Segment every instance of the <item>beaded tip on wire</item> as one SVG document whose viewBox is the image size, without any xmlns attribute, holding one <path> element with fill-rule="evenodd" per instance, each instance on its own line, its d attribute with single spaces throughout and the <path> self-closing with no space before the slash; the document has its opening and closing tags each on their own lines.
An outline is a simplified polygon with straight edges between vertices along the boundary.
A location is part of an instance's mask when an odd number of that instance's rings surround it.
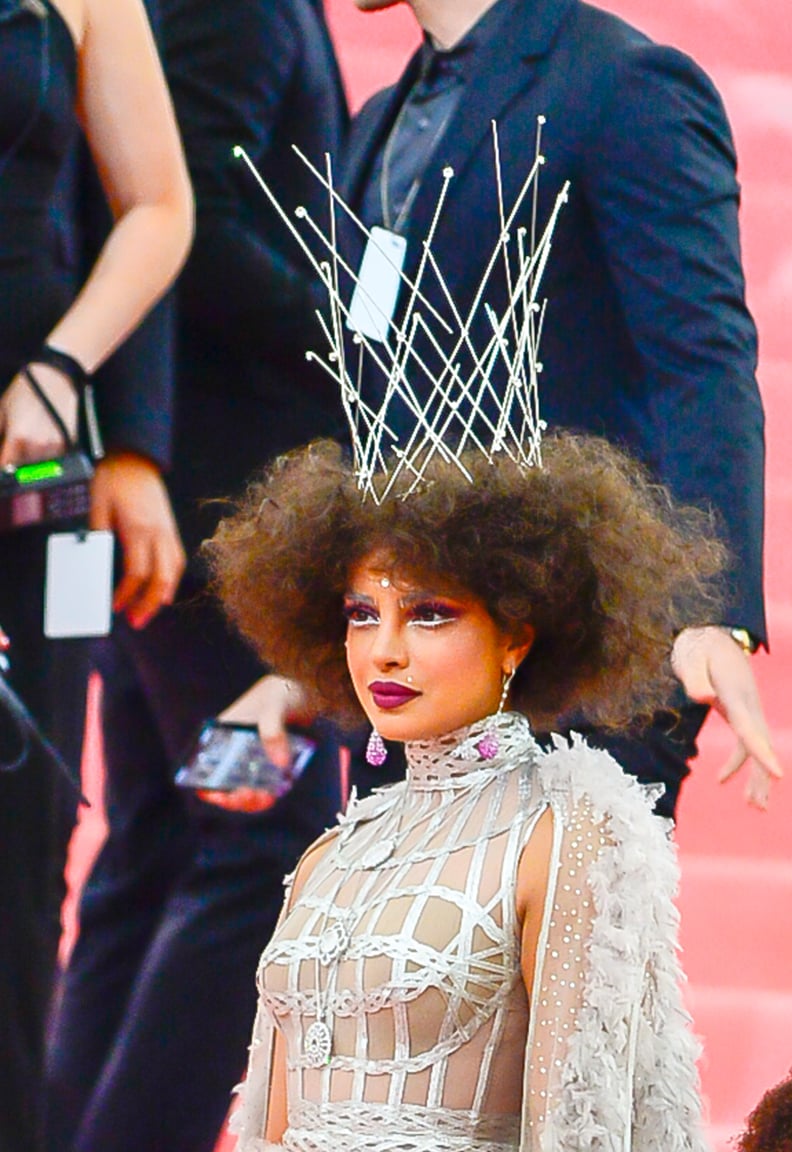
<svg viewBox="0 0 792 1152">
<path fill-rule="evenodd" d="M 461 313 L 434 252 L 433 243 L 454 171 L 448 164 L 442 168 L 443 183 L 428 231 L 421 243 L 417 270 L 411 278 L 400 266 L 397 270 L 404 305 L 399 315 L 388 317 L 386 338 L 377 340 L 350 325 L 350 306 L 339 285 L 342 272 L 356 291 L 369 295 L 356 270 L 345 263 L 337 245 L 336 212 L 343 212 L 371 245 L 373 235 L 335 190 L 330 156 L 323 174 L 296 147 L 294 151 L 329 196 L 330 229 L 322 228 L 303 204 L 293 212 L 314 242 L 310 246 L 241 145 L 233 147 L 233 156 L 244 161 L 328 292 L 329 316 L 317 313 L 328 346 L 324 353 L 310 352 L 307 357 L 337 381 L 351 434 L 359 490 L 379 504 L 397 488 L 402 499 L 422 483 L 430 462 L 436 456 L 457 466 L 468 480 L 472 480 L 460 457 L 467 449 L 477 449 L 489 460 L 496 453 L 506 453 L 521 467 L 541 466 L 541 439 L 544 423 L 539 418 L 538 378 L 543 370 L 538 354 L 546 303 L 537 298 L 559 212 L 568 198 L 568 182 L 558 194 L 543 231 L 537 227 L 539 169 L 546 163 L 540 143 L 545 116 L 538 116 L 534 161 L 511 207 L 505 206 L 497 124 L 492 122 L 495 176 L 501 228 L 467 313 Z M 361 389 L 361 356 L 373 363 L 385 384 L 380 399 L 369 404 Z M 389 427 L 389 411 L 398 403 L 415 424 L 402 442 Z M 496 311 L 487 300 L 498 267 L 506 283 L 505 303 Z M 486 316 L 488 334 L 482 346 L 475 346 L 472 335 L 480 313 Z M 447 315 L 430 301 L 424 284 L 433 277 Z M 347 366 L 344 331 L 351 328 L 356 365 Z M 516 222 L 530 192 L 530 229 Z M 325 254 L 324 260 L 314 254 L 316 243 Z M 498 368 L 498 387 L 492 380 Z"/>
</svg>

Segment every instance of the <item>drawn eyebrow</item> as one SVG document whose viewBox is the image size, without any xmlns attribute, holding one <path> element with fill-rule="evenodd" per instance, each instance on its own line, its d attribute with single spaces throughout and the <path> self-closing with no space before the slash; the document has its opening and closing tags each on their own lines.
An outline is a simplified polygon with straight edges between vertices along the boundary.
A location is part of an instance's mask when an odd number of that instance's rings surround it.
<svg viewBox="0 0 792 1152">
<path fill-rule="evenodd" d="M 404 607 L 410 607 L 418 603 L 430 603 L 447 604 L 451 606 L 461 603 L 458 597 L 427 591 L 417 590 L 406 593 L 399 600 L 399 606 Z M 344 603 L 352 601 L 371 606 L 375 606 L 376 602 L 374 598 L 362 593 L 351 591 L 344 593 Z"/>
<path fill-rule="evenodd" d="M 416 603 L 423 602 L 454 605 L 460 602 L 456 598 L 445 594 L 426 591 L 417 591 L 404 594 L 406 595 L 400 599 L 400 603 L 405 606 L 410 606 Z"/>
</svg>

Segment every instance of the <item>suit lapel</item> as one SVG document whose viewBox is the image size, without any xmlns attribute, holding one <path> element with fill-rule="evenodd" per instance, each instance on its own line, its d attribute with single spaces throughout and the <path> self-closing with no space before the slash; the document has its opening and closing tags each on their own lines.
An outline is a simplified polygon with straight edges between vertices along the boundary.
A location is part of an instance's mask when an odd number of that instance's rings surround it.
<svg viewBox="0 0 792 1152">
<path fill-rule="evenodd" d="M 513 6 L 498 29 L 496 37 L 481 52 L 455 115 L 449 124 L 438 151 L 430 165 L 436 170 L 440 164 L 452 168 L 455 176 L 448 193 L 452 197 L 465 171 L 483 144 L 491 151 L 492 120 L 498 121 L 515 97 L 526 91 L 533 83 L 537 64 L 551 49 L 557 33 L 569 10 L 578 0 L 503 0 Z M 435 209 L 439 184 L 437 180 L 426 180 L 416 199 L 410 225 L 411 235 L 425 237 Z"/>
<path fill-rule="evenodd" d="M 440 147 L 430 166 L 449 165 L 455 173 L 450 195 L 483 142 L 491 136 L 491 122 L 498 119 L 514 98 L 529 87 L 533 81 L 536 63 L 550 50 L 561 23 L 578 0 L 502 0 L 512 5 L 494 41 L 483 50 L 464 92 L 461 104 L 447 129 Z M 375 151 L 389 130 L 418 73 L 420 66 L 420 49 L 414 54 L 396 85 L 374 97 L 354 121 L 337 188 L 346 203 L 356 206 Z M 414 203 L 409 229 L 410 236 L 421 239 L 426 236 L 436 207 L 440 178 L 425 180 Z M 420 258 L 420 244 L 410 243 L 408 268 Z M 357 246 L 358 239 L 350 239 L 350 252 Z M 341 228 L 349 231 L 350 225 L 341 218 Z"/>
</svg>

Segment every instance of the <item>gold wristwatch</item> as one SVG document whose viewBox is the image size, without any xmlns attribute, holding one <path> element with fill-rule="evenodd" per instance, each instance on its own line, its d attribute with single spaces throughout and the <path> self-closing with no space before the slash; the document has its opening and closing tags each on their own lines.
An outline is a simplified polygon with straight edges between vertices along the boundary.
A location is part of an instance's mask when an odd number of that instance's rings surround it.
<svg viewBox="0 0 792 1152">
<path fill-rule="evenodd" d="M 746 655 L 752 655 L 757 649 L 758 645 L 747 629 L 736 627 L 730 627 L 728 632 L 732 639 L 742 648 Z"/>
</svg>

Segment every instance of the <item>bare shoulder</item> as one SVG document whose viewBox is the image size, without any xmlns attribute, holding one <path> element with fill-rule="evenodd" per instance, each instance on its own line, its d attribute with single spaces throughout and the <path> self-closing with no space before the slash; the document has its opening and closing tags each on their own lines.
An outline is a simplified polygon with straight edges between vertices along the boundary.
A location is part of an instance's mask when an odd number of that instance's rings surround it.
<svg viewBox="0 0 792 1152">
<path fill-rule="evenodd" d="M 111 37 L 121 39 L 131 33 L 133 37 L 131 47 L 136 48 L 138 37 L 147 42 L 150 38 L 150 26 L 147 12 L 143 0 L 113 0 L 113 4 L 108 4 L 106 0 L 57 0 L 59 7 L 67 4 L 74 7 L 82 20 L 84 39 L 87 44 L 91 35 L 96 34 L 104 40 Z"/>
<path fill-rule="evenodd" d="M 61 18 L 71 34 L 75 47 L 79 50 L 83 42 L 86 22 L 86 8 L 87 0 L 50 0 L 51 5 Z"/>
</svg>

